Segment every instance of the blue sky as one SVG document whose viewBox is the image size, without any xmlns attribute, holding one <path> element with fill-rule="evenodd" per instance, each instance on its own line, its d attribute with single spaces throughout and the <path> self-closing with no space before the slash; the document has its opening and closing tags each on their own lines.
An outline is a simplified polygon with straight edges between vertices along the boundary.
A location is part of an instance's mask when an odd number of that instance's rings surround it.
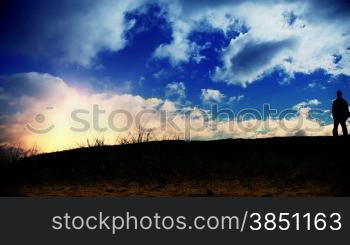
<svg viewBox="0 0 350 245">
<path fill-rule="evenodd" d="M 47 75 L 61 79 L 69 87 L 87 88 L 91 93 L 113 93 L 117 95 L 129 94 L 147 99 L 156 98 L 162 101 L 170 100 L 178 107 L 208 108 L 212 102 L 236 110 L 250 107 L 261 111 L 263 103 L 270 103 L 271 107 L 281 110 L 298 105 L 309 108 L 319 108 L 329 115 L 323 117 L 324 123 L 331 123 L 331 118 L 328 112 L 337 89 L 343 90 L 344 96 L 350 98 L 350 4 L 346 1 L 302 1 L 295 0 L 273 1 L 240 1 L 221 0 L 217 1 L 151 0 L 117 1 L 112 0 L 92 1 L 85 0 L 69 1 L 2 1 L 0 16 L 0 102 L 2 118 L 16 114 L 28 109 L 25 105 L 14 106 L 13 100 L 27 98 L 40 99 L 40 91 L 48 88 L 30 80 Z M 33 72 L 38 75 L 28 77 Z M 27 86 L 34 86 L 31 91 Z"/>
</svg>

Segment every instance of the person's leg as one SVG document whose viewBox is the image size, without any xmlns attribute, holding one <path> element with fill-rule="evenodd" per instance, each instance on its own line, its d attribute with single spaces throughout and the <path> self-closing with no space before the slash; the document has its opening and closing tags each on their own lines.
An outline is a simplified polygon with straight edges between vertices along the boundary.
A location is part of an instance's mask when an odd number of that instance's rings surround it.
<svg viewBox="0 0 350 245">
<path fill-rule="evenodd" d="M 339 121 L 334 119 L 334 125 L 333 132 L 333 136 L 338 136 L 338 131 Z"/>
<path fill-rule="evenodd" d="M 346 120 L 344 120 L 340 122 L 342 128 L 343 134 L 343 136 L 348 136 L 348 132 L 346 124 Z"/>
</svg>

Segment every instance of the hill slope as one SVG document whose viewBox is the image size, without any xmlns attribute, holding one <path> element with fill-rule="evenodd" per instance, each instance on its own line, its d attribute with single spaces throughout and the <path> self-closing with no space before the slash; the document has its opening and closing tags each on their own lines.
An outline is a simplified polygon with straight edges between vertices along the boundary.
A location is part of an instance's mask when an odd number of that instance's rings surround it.
<svg viewBox="0 0 350 245">
<path fill-rule="evenodd" d="M 2 186 L 7 186 L 7 193 L 13 194 L 24 188 L 32 188 L 45 187 L 49 189 L 59 186 L 62 190 L 63 186 L 79 186 L 82 191 L 94 186 L 108 185 L 104 189 L 110 189 L 107 194 L 119 195 L 115 188 L 123 186 L 125 195 L 134 195 L 127 190 L 144 186 L 151 188 L 173 189 L 180 185 L 197 185 L 203 195 L 233 195 L 234 188 L 246 188 L 245 194 L 236 194 L 249 196 L 260 195 L 270 195 L 269 192 L 262 191 L 258 188 L 275 188 L 280 195 L 289 195 L 287 190 L 304 191 L 295 195 L 348 195 L 349 181 L 349 162 L 347 155 L 350 149 L 350 139 L 341 137 L 337 138 L 325 137 L 292 137 L 290 138 L 278 138 L 243 140 L 244 139 L 209 141 L 170 141 L 152 142 L 129 145 L 94 147 L 44 154 L 24 159 L 8 165 L 3 169 Z M 61 195 L 92 195 L 72 191 Z M 173 194 L 164 190 L 161 195 L 183 195 L 175 190 Z M 97 192 L 93 195 L 102 195 L 106 194 Z M 274 191 L 271 195 L 278 195 Z M 147 192 L 139 195 L 147 195 Z"/>
</svg>

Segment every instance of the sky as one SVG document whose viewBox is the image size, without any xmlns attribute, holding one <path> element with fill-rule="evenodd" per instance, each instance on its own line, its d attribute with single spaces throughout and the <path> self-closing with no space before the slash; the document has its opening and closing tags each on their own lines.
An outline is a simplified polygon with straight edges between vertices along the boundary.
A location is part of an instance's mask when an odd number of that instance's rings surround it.
<svg viewBox="0 0 350 245">
<path fill-rule="evenodd" d="M 102 137 L 109 143 L 115 142 L 117 137 L 125 137 L 139 128 L 136 124 L 138 116 L 144 128 L 152 128 L 157 138 L 184 137 L 188 139 L 253 138 L 283 136 L 301 136 L 330 135 L 332 127 L 331 105 L 337 90 L 342 90 L 345 98 L 350 98 L 350 2 L 337 0 L 269 0 L 265 1 L 251 0 L 199 0 L 105 0 L 95 1 L 83 0 L 39 1 L 3 0 L 0 4 L 0 145 L 38 146 L 42 151 L 53 151 L 76 147 L 88 138 Z M 166 124 L 165 129 L 160 126 L 164 110 L 166 115 L 171 115 L 176 125 Z M 213 118 L 213 105 L 222 110 L 229 110 L 234 113 Z M 277 115 L 263 115 L 265 105 L 277 110 Z M 128 115 L 115 110 L 127 111 L 133 119 L 133 125 L 128 128 Z M 287 109 L 295 110 L 286 117 L 279 116 Z M 209 118 L 204 117 L 202 112 L 206 112 Z"/>
</svg>

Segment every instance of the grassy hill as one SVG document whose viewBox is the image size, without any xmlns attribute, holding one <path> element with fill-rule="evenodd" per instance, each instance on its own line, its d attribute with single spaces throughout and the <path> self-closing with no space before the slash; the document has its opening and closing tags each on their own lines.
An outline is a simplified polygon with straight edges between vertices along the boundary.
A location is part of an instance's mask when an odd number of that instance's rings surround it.
<svg viewBox="0 0 350 245">
<path fill-rule="evenodd" d="M 84 147 L 72 150 L 38 155 L 2 164 L 1 169 L 1 177 L 2 195 L 53 196 L 234 196 L 340 196 L 349 195 L 349 166 L 350 138 L 314 137 L 291 137 L 286 138 L 252 139 L 253 140 L 239 139 L 212 141 L 162 141 L 125 145 Z"/>
</svg>

